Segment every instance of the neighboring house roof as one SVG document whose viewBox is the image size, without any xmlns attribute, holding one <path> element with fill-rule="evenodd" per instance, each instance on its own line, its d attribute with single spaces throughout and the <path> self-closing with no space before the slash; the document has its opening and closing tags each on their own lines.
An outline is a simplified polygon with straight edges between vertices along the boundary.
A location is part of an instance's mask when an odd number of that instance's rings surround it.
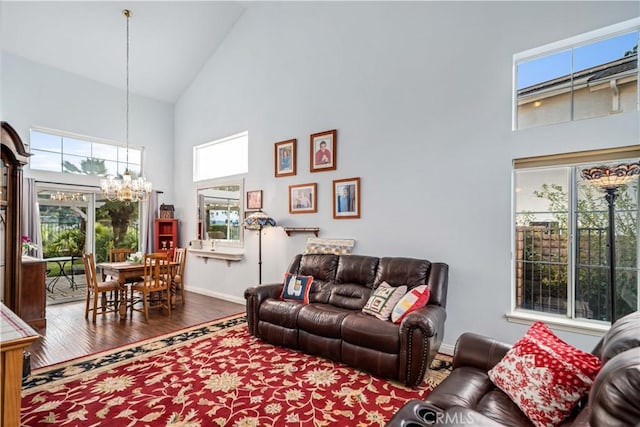
<svg viewBox="0 0 640 427">
<path fill-rule="evenodd" d="M 623 74 L 627 75 L 637 71 L 638 67 L 638 59 L 637 54 L 635 54 L 589 68 L 570 74 L 546 81 L 520 89 L 517 93 L 519 98 L 526 97 L 539 94 L 543 92 L 547 92 L 564 87 L 570 87 L 572 82 L 575 86 L 576 82 L 586 83 Z"/>
</svg>

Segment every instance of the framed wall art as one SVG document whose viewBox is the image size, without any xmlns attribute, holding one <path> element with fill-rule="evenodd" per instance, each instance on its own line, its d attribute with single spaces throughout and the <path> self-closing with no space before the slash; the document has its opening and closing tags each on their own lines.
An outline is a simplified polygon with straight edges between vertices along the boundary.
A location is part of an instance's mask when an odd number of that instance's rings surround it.
<svg viewBox="0 0 640 427">
<path fill-rule="evenodd" d="M 312 213 L 317 212 L 317 183 L 308 183 L 310 184 L 289 185 L 289 213 L 293 214 L 304 213 Z"/>
<path fill-rule="evenodd" d="M 290 140 L 282 141 L 274 144 L 274 163 L 275 177 L 293 176 L 296 175 L 296 147 L 297 139 L 292 139 Z"/>
<path fill-rule="evenodd" d="M 310 137 L 310 172 L 317 172 L 335 170 L 337 165 L 337 149 L 337 130 L 331 130 L 313 134 Z"/>
<path fill-rule="evenodd" d="M 360 177 L 356 178 L 352 178 L 336 180 L 333 181 L 333 219 L 351 219 L 360 218 Z"/>
<path fill-rule="evenodd" d="M 262 190 L 256 190 L 254 191 L 247 191 L 246 196 L 246 210 L 262 210 Z"/>
</svg>

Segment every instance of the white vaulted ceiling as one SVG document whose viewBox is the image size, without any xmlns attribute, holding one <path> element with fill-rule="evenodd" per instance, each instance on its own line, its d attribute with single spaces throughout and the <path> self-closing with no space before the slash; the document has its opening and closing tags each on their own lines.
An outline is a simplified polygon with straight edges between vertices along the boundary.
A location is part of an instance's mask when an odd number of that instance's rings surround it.
<svg viewBox="0 0 640 427">
<path fill-rule="evenodd" d="M 0 40 L 2 50 L 42 64 L 58 68 L 103 83 L 121 88 L 125 88 L 126 22 L 121 10 L 128 8 L 133 12 L 130 22 L 130 91 L 134 93 L 173 103 L 179 98 L 245 10 L 244 3 L 232 1 L 131 1 L 127 2 L 95 1 L 5 1 L 0 2 L 2 21 Z"/>
</svg>

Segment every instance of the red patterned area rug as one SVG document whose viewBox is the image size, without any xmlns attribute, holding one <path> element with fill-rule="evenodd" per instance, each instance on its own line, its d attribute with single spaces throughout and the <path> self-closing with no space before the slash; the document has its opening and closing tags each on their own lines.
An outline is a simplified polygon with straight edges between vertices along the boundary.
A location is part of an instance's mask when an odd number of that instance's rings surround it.
<svg viewBox="0 0 640 427">
<path fill-rule="evenodd" d="M 267 344 L 249 335 L 245 316 L 236 316 L 68 362 L 35 370 L 23 384 L 21 418 L 21 426 L 53 425 L 58 426 L 228 426 L 351 426 L 384 425 L 407 400 L 424 398 L 449 372 L 451 357 L 439 354 L 421 387 L 415 389 L 407 388 L 395 382 L 384 380 L 335 362 Z"/>
</svg>

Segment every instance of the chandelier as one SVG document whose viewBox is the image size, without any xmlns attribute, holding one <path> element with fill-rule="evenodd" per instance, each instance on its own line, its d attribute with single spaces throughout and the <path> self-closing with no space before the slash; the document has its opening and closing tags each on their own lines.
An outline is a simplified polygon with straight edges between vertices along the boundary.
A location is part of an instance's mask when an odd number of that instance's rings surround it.
<svg viewBox="0 0 640 427">
<path fill-rule="evenodd" d="M 57 201 L 87 201 L 86 195 L 81 193 L 67 193 L 58 191 L 50 195 L 50 200 Z"/>
<path fill-rule="evenodd" d="M 129 168 L 129 65 L 129 21 L 132 14 L 130 10 L 126 9 L 122 12 L 126 19 L 126 167 L 122 178 L 118 178 L 109 176 L 101 180 L 100 185 L 103 194 L 109 201 L 135 202 L 147 199 L 151 191 L 152 184 L 141 177 L 133 178 Z"/>
</svg>

